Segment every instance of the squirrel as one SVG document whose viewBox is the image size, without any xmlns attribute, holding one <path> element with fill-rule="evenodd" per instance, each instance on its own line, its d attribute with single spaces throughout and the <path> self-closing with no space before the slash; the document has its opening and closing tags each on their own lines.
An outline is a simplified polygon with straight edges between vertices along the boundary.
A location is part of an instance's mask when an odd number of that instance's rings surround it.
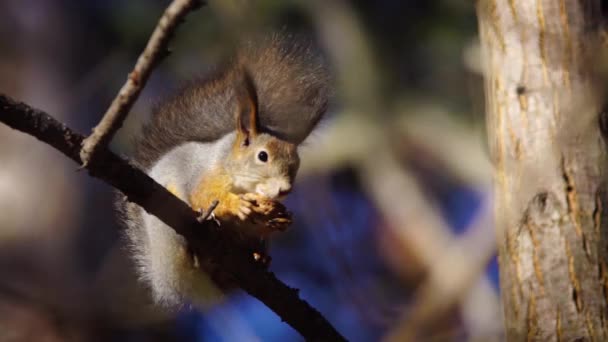
<svg viewBox="0 0 608 342">
<path fill-rule="evenodd" d="M 291 191 L 299 165 L 298 147 L 314 129 L 327 110 L 330 94 L 330 76 L 324 59 L 310 40 L 282 33 L 275 33 L 261 40 L 250 41 L 238 47 L 234 60 L 201 80 L 189 84 L 154 109 L 151 119 L 135 142 L 133 162 L 176 196 L 198 211 L 206 211 L 218 200 L 211 216 L 223 229 L 229 229 L 263 242 L 271 231 L 285 229 L 291 222 L 290 215 L 279 201 Z M 153 301 L 167 307 L 176 307 L 188 302 L 201 308 L 215 303 L 227 286 L 214 274 L 213 267 L 208 266 L 189 251 L 186 240 L 171 228 L 136 205 L 121 198 L 118 202 L 140 277 L 150 287 Z"/>
</svg>

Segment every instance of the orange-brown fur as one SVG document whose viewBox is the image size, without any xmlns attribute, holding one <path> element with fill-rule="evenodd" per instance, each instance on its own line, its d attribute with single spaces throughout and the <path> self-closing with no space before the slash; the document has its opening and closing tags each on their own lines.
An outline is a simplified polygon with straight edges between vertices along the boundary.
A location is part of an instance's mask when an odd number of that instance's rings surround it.
<svg viewBox="0 0 608 342">
<path fill-rule="evenodd" d="M 200 211 L 207 210 L 215 200 L 220 201 L 214 211 L 215 216 L 219 219 L 227 219 L 232 216 L 236 217 L 236 212 L 241 201 L 238 195 L 231 192 L 232 188 L 232 178 L 226 172 L 222 172 L 223 168 L 217 167 L 212 173 L 208 174 L 202 179 L 189 196 L 190 203 L 193 209 Z"/>
</svg>

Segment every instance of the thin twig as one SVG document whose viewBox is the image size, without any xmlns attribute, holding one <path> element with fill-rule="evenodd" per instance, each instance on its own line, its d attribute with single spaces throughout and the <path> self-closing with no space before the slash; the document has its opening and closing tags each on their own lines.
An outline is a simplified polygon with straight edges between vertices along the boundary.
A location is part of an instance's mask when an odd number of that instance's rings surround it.
<svg viewBox="0 0 608 342">
<path fill-rule="evenodd" d="M 202 0 L 174 0 L 166 9 L 153 32 L 144 50 L 138 59 L 133 70 L 128 76 L 127 80 L 113 101 L 101 120 L 93 130 L 92 134 L 84 140 L 80 154 L 83 166 L 87 165 L 98 150 L 104 147 L 109 143 L 116 132 L 122 125 L 132 106 L 138 97 L 154 67 L 168 54 L 167 45 L 177 27 L 181 23 L 188 12 L 202 6 Z"/>
<path fill-rule="evenodd" d="M 99 178 L 123 192 L 129 200 L 139 205 L 149 213 L 157 217 L 187 239 L 191 248 L 197 255 L 211 260 L 221 267 L 222 271 L 229 275 L 234 283 L 248 293 L 261 301 L 308 340 L 339 341 L 345 340 L 319 312 L 299 297 L 298 290 L 285 285 L 262 265 L 254 260 L 254 251 L 238 243 L 237 239 L 226 230 L 219 229 L 211 219 L 199 224 L 197 220 L 198 214 L 185 203 L 173 195 L 143 172 L 103 147 L 98 150 L 95 161 L 86 166 L 92 176 Z M 31 135 L 57 149 L 80 165 L 80 147 L 84 138 L 50 116 L 23 103 L 17 102 L 0 93 L 0 121 L 15 129 Z"/>
</svg>

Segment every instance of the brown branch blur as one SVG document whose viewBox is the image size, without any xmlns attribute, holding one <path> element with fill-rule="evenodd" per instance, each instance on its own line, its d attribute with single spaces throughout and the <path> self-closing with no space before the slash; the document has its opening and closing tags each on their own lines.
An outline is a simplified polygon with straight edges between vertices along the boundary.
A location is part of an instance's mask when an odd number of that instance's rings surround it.
<svg viewBox="0 0 608 342">
<path fill-rule="evenodd" d="M 395 150 L 394 138 L 406 138 L 410 141 L 423 146 L 453 174 L 469 185 L 478 189 L 487 189 L 489 177 L 478 176 L 490 174 L 489 164 L 482 153 L 467 158 L 467 163 L 462 163 L 462 155 L 455 151 L 468 142 L 478 146 L 479 142 L 469 135 L 462 135 L 453 127 L 446 126 L 447 117 L 429 119 L 430 111 L 415 108 L 405 111 L 402 104 L 384 95 L 374 49 L 355 13 L 345 1 L 337 0 L 328 4 L 322 1 L 303 2 L 303 7 L 310 12 L 321 35 L 321 40 L 337 70 L 347 114 L 339 118 L 325 138 L 331 148 L 316 150 L 313 155 L 304 155 L 304 173 L 332 170 L 346 165 L 355 167 L 366 191 L 392 231 L 407 248 L 412 259 L 407 268 L 417 267 L 426 271 L 427 276 L 414 297 L 411 308 L 406 311 L 385 338 L 398 341 L 419 339 L 429 327 L 441 321 L 446 312 L 469 306 L 471 289 L 484 283 L 483 270 L 496 251 L 494 234 L 488 227 L 489 213 L 470 225 L 471 232 L 464 238 L 455 237 L 445 219 L 425 194 L 425 187 L 410 168 L 404 166 Z M 497 329 L 484 327 L 483 331 L 477 326 L 470 326 L 472 335 L 495 334 Z M 489 311 L 498 312 L 497 302 L 493 297 L 486 301 Z M 394 112 L 395 120 L 379 120 L 379 113 Z M 423 112 L 424 120 L 419 119 L 410 112 Z M 472 242 L 480 253 L 471 253 Z M 423 122 L 433 122 L 430 128 Z M 452 270 L 461 270 L 457 274 Z"/>
</svg>

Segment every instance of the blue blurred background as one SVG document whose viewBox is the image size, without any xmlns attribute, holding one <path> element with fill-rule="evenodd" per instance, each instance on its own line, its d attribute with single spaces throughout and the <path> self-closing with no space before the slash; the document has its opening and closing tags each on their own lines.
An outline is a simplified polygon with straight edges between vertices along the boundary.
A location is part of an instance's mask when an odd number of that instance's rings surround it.
<svg viewBox="0 0 608 342">
<path fill-rule="evenodd" d="M 302 149 L 302 167 L 296 189 L 286 202 L 296 220 L 290 230 L 271 241 L 272 270 L 286 283 L 301 290 L 302 295 L 352 341 L 401 340 L 445 341 L 490 340 L 501 337 L 501 327 L 490 197 L 491 167 L 487 157 L 483 117 L 483 92 L 473 3 L 460 0 L 294 1 L 213 1 L 187 17 L 171 44 L 172 54 L 157 68 L 111 148 L 128 157 L 132 138 L 146 121 L 152 105 L 184 81 L 196 78 L 226 58 L 234 37 L 245 31 L 271 27 L 309 32 L 319 42 L 337 74 L 337 97 L 329 117 Z M 136 280 L 113 208 L 111 187 L 76 171 L 76 166 L 49 147 L 0 125 L 0 341 L 298 341 L 299 335 L 256 299 L 237 291 L 208 311 L 184 310 L 170 316 L 149 303 L 146 290 Z M 168 1 L 3 0 L 0 6 L 0 91 L 46 111 L 78 131 L 87 133 L 98 121 L 124 81 Z"/>
</svg>

